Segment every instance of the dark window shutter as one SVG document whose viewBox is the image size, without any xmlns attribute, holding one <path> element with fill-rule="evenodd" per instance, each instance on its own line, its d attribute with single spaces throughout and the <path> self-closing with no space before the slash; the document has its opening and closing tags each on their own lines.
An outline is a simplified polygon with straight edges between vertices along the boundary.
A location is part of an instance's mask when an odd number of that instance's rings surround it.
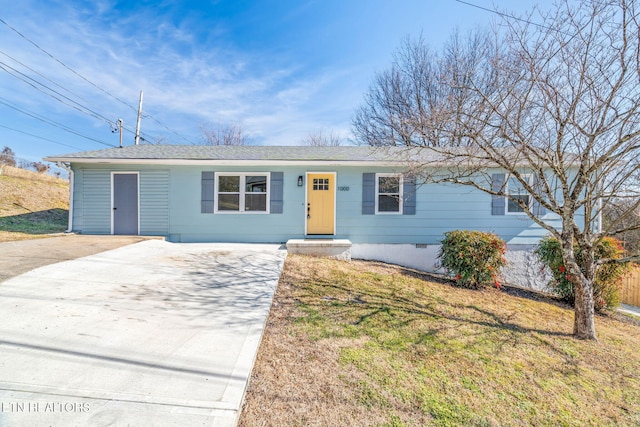
<svg viewBox="0 0 640 427">
<path fill-rule="evenodd" d="M 202 172 L 201 185 L 201 213 L 214 213 L 215 174 L 214 172 Z"/>
<path fill-rule="evenodd" d="M 536 199 L 531 196 L 532 200 L 531 208 L 533 214 L 537 216 L 542 216 L 547 213 L 546 208 L 539 203 Z M 534 178 L 533 188 L 537 194 L 541 196 L 543 194 L 539 176 L 537 173 Z"/>
<path fill-rule="evenodd" d="M 375 173 L 363 173 L 362 201 L 362 215 L 371 215 L 375 214 Z"/>
<path fill-rule="evenodd" d="M 492 195 L 492 215 L 505 215 L 506 201 L 504 196 Z M 505 174 L 492 174 L 492 191 L 497 192 L 502 192 L 505 184 Z"/>
<path fill-rule="evenodd" d="M 283 172 L 271 172 L 270 181 L 270 214 L 283 214 Z"/>
<path fill-rule="evenodd" d="M 403 215 L 416 215 L 416 181 L 415 177 L 411 176 L 404 176 L 403 181 L 403 199 L 404 197 L 403 206 Z"/>
</svg>

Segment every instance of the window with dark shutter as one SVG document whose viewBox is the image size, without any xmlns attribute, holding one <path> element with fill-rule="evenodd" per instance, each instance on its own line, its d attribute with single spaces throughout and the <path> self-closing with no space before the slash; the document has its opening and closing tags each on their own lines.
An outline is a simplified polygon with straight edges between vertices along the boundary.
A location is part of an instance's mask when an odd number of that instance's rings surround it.
<svg viewBox="0 0 640 427">
<path fill-rule="evenodd" d="M 411 176 L 404 176 L 403 193 L 404 200 L 403 211 L 403 215 L 416 215 L 416 181 L 415 177 Z"/>
<path fill-rule="evenodd" d="M 271 172 L 270 188 L 271 192 L 270 197 L 270 214 L 283 214 L 283 187 L 284 183 L 283 176 L 283 172 Z"/>
<path fill-rule="evenodd" d="M 363 173 L 362 200 L 362 215 L 371 215 L 375 214 L 375 173 Z"/>
<path fill-rule="evenodd" d="M 492 212 L 491 210 L 492 215 L 505 215 L 505 197 L 500 195 L 492 195 L 492 206 L 491 204 Z M 492 174 L 492 191 L 497 192 L 502 192 L 504 187 L 505 179 L 505 174 Z"/>
<path fill-rule="evenodd" d="M 214 204 L 215 172 L 210 172 L 202 172 L 201 181 L 201 213 L 214 213 Z"/>
</svg>

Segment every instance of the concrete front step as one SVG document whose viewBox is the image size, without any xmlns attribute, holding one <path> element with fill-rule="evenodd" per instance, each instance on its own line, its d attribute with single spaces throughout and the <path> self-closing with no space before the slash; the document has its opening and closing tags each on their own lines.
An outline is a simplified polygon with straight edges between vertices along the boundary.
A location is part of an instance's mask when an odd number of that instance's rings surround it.
<svg viewBox="0 0 640 427">
<path fill-rule="evenodd" d="M 287 241 L 286 245 L 288 253 L 295 254 L 300 254 L 319 257 L 324 257 L 348 261 L 351 261 L 351 252 L 352 242 L 346 239 L 291 239 Z"/>
</svg>

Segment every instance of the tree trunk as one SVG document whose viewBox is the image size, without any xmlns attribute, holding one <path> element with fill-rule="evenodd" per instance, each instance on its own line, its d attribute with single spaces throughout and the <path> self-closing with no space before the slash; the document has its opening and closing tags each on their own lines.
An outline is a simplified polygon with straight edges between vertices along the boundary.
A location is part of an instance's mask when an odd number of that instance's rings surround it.
<svg viewBox="0 0 640 427">
<path fill-rule="evenodd" d="M 574 328 L 573 333 L 576 338 L 588 340 L 597 340 L 595 329 L 593 289 L 596 268 L 595 267 L 593 248 L 582 239 L 583 249 L 577 261 L 574 247 L 574 235 L 570 218 L 567 217 L 563 219 L 563 231 L 561 235 L 561 246 L 563 261 L 573 282 L 575 299 L 574 304 Z"/>
<path fill-rule="evenodd" d="M 593 284 L 589 281 L 588 283 L 574 284 L 575 299 L 574 308 L 574 329 L 573 333 L 576 338 L 581 339 L 597 340 L 595 328 L 594 313 Z"/>
</svg>

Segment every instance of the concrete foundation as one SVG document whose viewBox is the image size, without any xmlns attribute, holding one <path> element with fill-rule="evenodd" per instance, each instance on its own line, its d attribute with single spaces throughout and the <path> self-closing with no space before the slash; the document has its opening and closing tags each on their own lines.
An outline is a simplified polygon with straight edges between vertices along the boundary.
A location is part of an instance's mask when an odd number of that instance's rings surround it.
<svg viewBox="0 0 640 427">
<path fill-rule="evenodd" d="M 446 273 L 439 265 L 438 255 L 440 250 L 440 245 L 402 244 L 354 244 L 351 250 L 351 256 L 356 259 L 372 260 L 390 263 L 428 272 L 441 273 Z M 502 271 L 504 282 L 516 286 L 542 291 L 546 290 L 551 274 L 543 267 L 534 253 L 535 245 L 508 245 L 506 254 L 507 264 Z"/>
<path fill-rule="evenodd" d="M 351 251 L 352 245 L 351 241 L 344 239 L 292 239 L 286 242 L 286 245 L 288 253 L 295 254 L 300 254 L 319 257 L 324 257 L 348 261 L 351 261 Z"/>
</svg>

